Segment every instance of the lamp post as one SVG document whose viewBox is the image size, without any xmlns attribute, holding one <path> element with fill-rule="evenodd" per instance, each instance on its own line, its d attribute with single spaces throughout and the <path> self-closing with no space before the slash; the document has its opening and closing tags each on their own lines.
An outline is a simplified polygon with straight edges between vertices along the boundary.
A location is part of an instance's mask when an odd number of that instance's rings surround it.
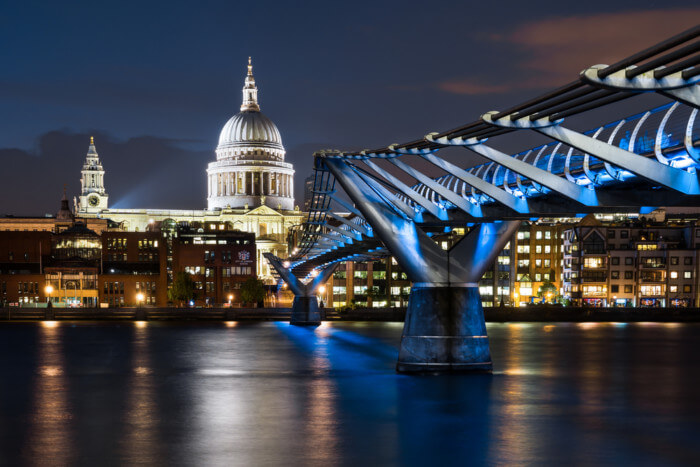
<svg viewBox="0 0 700 467">
<path fill-rule="evenodd" d="M 230 308 L 232 306 L 233 294 L 229 294 L 228 297 L 228 302 Z"/>
<path fill-rule="evenodd" d="M 322 309 L 324 304 L 325 304 L 324 298 L 325 292 L 326 294 L 326 289 L 325 285 L 321 285 L 318 290 L 320 299 L 321 299 L 321 305 Z"/>
<path fill-rule="evenodd" d="M 140 292 L 136 295 L 137 302 L 137 306 L 140 307 L 141 307 L 142 304 L 144 299 L 144 294 Z"/>
<path fill-rule="evenodd" d="M 46 320 L 53 320 L 54 317 L 52 308 L 51 299 L 51 293 L 53 292 L 53 288 L 50 284 L 45 286 L 45 292 L 47 296 L 47 306 L 45 311 L 44 318 Z"/>
<path fill-rule="evenodd" d="M 51 295 L 54 289 L 53 288 L 50 284 L 45 286 L 45 291 L 47 302 L 47 306 L 50 306 L 51 300 Z"/>
</svg>

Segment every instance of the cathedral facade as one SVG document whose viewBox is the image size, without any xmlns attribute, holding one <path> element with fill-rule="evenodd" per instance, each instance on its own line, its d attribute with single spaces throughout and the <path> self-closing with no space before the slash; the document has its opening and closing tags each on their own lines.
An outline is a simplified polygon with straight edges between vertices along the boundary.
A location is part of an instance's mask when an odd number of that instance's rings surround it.
<svg viewBox="0 0 700 467">
<path fill-rule="evenodd" d="M 275 124 L 260 111 L 257 88 L 249 59 L 240 112 L 230 118 L 221 131 L 216 151 L 216 160 L 207 165 L 207 210 L 155 209 L 109 209 L 104 177 L 105 173 L 92 137 L 81 175 L 81 194 L 75 201 L 77 214 L 82 217 L 108 219 L 119 224 L 124 231 L 145 231 L 160 223 L 225 224 L 230 228 L 256 234 L 257 275 L 264 280 L 273 281 L 269 266 L 261 255 L 267 251 L 281 257 L 287 257 L 287 233 L 290 228 L 303 222 L 304 215 L 294 203 L 293 191 L 294 171 L 292 164 L 285 162 L 285 152 L 280 133 Z"/>
</svg>

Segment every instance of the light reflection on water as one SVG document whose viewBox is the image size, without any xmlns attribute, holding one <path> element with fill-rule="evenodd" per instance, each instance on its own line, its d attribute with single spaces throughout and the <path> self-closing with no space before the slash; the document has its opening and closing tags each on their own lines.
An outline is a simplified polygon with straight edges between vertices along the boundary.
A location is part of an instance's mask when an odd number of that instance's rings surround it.
<svg viewBox="0 0 700 467">
<path fill-rule="evenodd" d="M 691 464 L 700 457 L 696 441 L 700 433 L 700 400 L 697 396 L 700 326 L 683 324 L 565 323 L 513 323 L 488 325 L 494 364 L 494 375 L 408 376 L 394 373 L 401 327 L 394 323 L 333 323 L 314 328 L 293 327 L 285 323 L 228 323 L 184 326 L 145 322 L 136 324 L 0 324 L 0 464 L 93 464 L 103 462 L 126 465 L 318 465 L 397 464 L 406 465 L 525 464 Z"/>
</svg>

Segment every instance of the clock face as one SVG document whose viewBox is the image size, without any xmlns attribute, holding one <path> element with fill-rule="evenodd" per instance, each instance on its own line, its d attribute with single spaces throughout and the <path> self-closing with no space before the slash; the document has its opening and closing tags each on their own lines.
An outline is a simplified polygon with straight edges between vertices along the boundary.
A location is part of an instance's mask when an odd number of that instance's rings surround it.
<svg viewBox="0 0 700 467">
<path fill-rule="evenodd" d="M 89 205 L 94 207 L 98 205 L 99 203 L 99 197 L 95 196 L 91 196 L 93 197 L 89 197 L 88 200 Z"/>
</svg>

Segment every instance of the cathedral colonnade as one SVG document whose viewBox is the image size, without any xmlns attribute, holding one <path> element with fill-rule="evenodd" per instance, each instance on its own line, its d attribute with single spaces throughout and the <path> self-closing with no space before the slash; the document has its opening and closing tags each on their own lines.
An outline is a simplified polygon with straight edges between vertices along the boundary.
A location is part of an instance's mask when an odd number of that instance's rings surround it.
<svg viewBox="0 0 700 467">
<path fill-rule="evenodd" d="M 252 169 L 247 168 L 231 172 L 229 168 L 222 168 L 220 171 L 209 170 L 208 181 L 208 197 L 237 196 L 268 196 L 293 197 L 293 172 L 287 173 L 277 171 Z"/>
</svg>

